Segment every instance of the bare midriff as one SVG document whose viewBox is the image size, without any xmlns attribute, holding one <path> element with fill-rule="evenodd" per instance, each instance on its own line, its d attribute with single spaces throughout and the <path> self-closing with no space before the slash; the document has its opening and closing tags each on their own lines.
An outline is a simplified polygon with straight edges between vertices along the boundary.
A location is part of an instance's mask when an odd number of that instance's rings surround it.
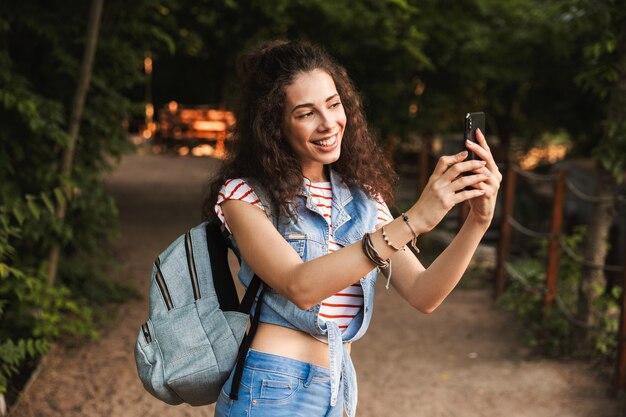
<svg viewBox="0 0 626 417">
<path fill-rule="evenodd" d="M 259 322 L 256 334 L 250 348 L 263 352 L 282 356 L 313 364 L 327 368 L 329 368 L 329 349 L 327 344 L 304 332 L 277 325 Z M 351 349 L 350 343 L 347 343 L 347 351 L 350 353 Z"/>
</svg>

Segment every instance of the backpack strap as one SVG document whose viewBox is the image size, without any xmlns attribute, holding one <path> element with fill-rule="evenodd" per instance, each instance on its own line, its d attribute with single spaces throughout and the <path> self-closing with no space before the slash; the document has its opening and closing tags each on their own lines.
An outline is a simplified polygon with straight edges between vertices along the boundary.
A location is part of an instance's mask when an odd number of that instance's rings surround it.
<svg viewBox="0 0 626 417">
<path fill-rule="evenodd" d="M 206 225 L 206 235 L 214 287 L 219 303 L 221 311 L 239 311 L 240 305 L 235 285 L 231 275 L 228 263 L 228 248 L 227 239 L 224 238 L 220 229 L 220 225 L 214 222 L 208 222 Z"/>
<path fill-rule="evenodd" d="M 230 393 L 230 399 L 237 400 L 246 357 L 257 330 L 264 295 L 266 290 L 266 286 L 259 277 L 255 274 L 250 283 L 241 303 L 239 312 L 249 313 L 250 311 L 259 287 L 261 287 L 254 314 L 251 318 L 251 322 L 249 330 L 242 341 L 238 353 Z M 276 228 L 278 227 L 278 215 L 279 211 L 271 205 L 271 200 L 260 183 L 253 179 L 245 178 L 244 180 L 250 185 L 261 201 L 266 211 L 267 216 L 269 217 Z"/>
<path fill-rule="evenodd" d="M 260 292 L 254 314 L 252 318 L 249 331 L 244 337 L 239 349 L 232 382 L 231 386 L 230 399 L 234 400 L 238 400 L 238 393 L 240 386 L 246 357 L 257 329 L 261 310 L 262 302 L 266 289 L 259 277 L 255 275 L 247 290 L 242 303 L 242 308 L 248 294 L 253 294 L 249 297 L 249 302 L 247 308 L 249 311 L 258 287 L 261 286 L 261 292 Z"/>
<path fill-rule="evenodd" d="M 262 287 L 248 333 L 244 336 L 238 351 L 234 377 L 231 389 L 231 398 L 237 400 L 238 392 L 246 356 L 257 329 L 260 315 L 260 309 L 265 291 L 265 287 L 259 277 L 255 274 L 250 283 L 241 302 L 239 301 L 235 285 L 231 275 L 227 260 L 228 240 L 220 225 L 214 222 L 207 222 L 206 227 L 206 234 L 214 286 L 221 311 L 236 311 L 250 315 L 252 306 L 259 288 Z"/>
</svg>

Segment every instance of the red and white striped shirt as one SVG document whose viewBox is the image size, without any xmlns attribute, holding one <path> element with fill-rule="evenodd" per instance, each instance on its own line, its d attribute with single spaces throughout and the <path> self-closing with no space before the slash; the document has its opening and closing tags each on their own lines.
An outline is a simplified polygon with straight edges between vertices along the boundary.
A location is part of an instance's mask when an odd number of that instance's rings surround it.
<svg viewBox="0 0 626 417">
<path fill-rule="evenodd" d="M 363 291 L 359 281 L 322 301 L 318 321 L 334 321 L 343 331 L 364 306 Z M 215 208 L 215 213 L 228 229 L 220 204 L 229 199 L 234 199 L 248 202 L 265 211 L 262 204 L 250 186 L 241 179 L 229 179 L 221 188 Z M 331 222 L 332 204 L 332 190 L 330 182 L 317 182 L 307 184 L 313 202 L 318 208 L 329 225 L 329 239 L 328 246 L 329 254 L 338 250 L 343 247 L 334 240 L 333 229 Z M 386 204 L 381 199 L 377 199 L 378 211 L 377 224 L 389 222 L 393 219 Z"/>
</svg>

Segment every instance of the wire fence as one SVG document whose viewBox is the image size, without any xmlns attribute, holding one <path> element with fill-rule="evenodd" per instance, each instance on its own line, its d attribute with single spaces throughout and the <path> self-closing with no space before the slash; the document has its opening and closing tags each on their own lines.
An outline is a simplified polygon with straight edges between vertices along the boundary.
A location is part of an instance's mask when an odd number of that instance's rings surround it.
<svg viewBox="0 0 626 417">
<path fill-rule="evenodd" d="M 537 231 L 528 228 L 524 226 L 513 217 L 509 217 L 507 220 L 510 225 L 517 231 L 523 235 L 537 239 L 554 239 L 558 238 L 559 244 L 564 253 L 577 263 L 593 269 L 601 269 L 612 272 L 620 272 L 624 271 L 624 265 L 613 265 L 593 263 L 584 259 L 584 257 L 574 252 L 574 250 L 569 246 L 563 237 L 558 237 L 550 233 Z"/>
<path fill-rule="evenodd" d="M 555 249 L 561 248 L 563 253 L 575 262 L 586 267 L 614 272 L 621 272 L 625 270 L 625 265 L 609 265 L 596 263 L 586 259 L 567 244 L 566 239 L 557 232 L 546 232 L 531 229 L 515 219 L 512 208 L 509 215 L 505 214 L 507 224 L 516 231 L 524 236 L 542 240 L 558 241 L 558 245 Z M 529 282 L 520 271 L 516 270 L 510 262 L 505 262 L 504 267 L 507 275 L 525 290 L 540 295 L 545 298 L 549 295 L 550 290 L 547 283 L 544 286 Z M 621 205 L 626 203 L 626 196 L 617 195 L 610 198 L 603 198 L 586 194 L 568 178 L 563 178 L 565 187 L 576 197 L 583 201 L 590 203 L 603 203 Z M 556 306 L 568 322 L 575 326 L 594 331 L 596 328 L 576 318 L 574 313 L 569 309 L 563 300 L 555 290 L 553 296 Z M 515 165 L 511 165 L 511 169 L 516 174 L 533 182 L 552 182 L 557 181 L 562 173 L 539 174 L 526 171 Z"/>
<path fill-rule="evenodd" d="M 554 173 L 546 174 L 539 174 L 524 170 L 520 167 L 516 165 L 511 165 L 511 168 L 519 175 L 534 181 L 553 181 L 558 178 L 558 174 Z"/>
<path fill-rule="evenodd" d="M 591 203 L 604 202 L 610 203 L 613 202 L 617 205 L 626 205 L 626 196 L 622 195 L 617 195 L 610 198 L 603 198 L 596 196 L 592 196 L 587 194 L 583 191 L 568 177 L 565 182 L 568 190 L 575 196 L 581 200 Z M 524 170 L 520 167 L 516 165 L 511 165 L 511 167 L 515 173 L 532 181 L 542 181 L 549 182 L 557 180 L 559 173 L 539 174 Z"/>
<path fill-rule="evenodd" d="M 590 268 L 614 272 L 620 272 L 624 271 L 625 265 L 610 265 L 594 263 L 575 253 L 573 249 L 568 246 L 564 238 L 560 236 L 554 236 L 550 233 L 533 230 L 523 225 L 513 217 L 511 216 L 506 220 L 515 230 L 524 235 L 538 239 L 554 239 L 558 238 L 560 246 L 563 250 L 571 259 L 580 264 Z M 567 187 L 575 196 L 584 201 L 592 203 L 603 202 L 615 202 L 617 205 L 626 204 L 626 196 L 622 196 L 618 195 L 613 198 L 601 198 L 589 195 L 580 190 L 570 179 L 566 179 L 565 183 Z M 558 174 L 538 174 L 523 170 L 519 166 L 511 165 L 516 174 L 533 181 L 553 181 L 558 178 Z"/>
<path fill-rule="evenodd" d="M 532 230 L 524 226 L 519 222 L 512 217 L 509 217 L 507 220 L 512 227 L 523 235 L 539 239 L 552 239 L 552 233 L 541 232 Z"/>
<path fill-rule="evenodd" d="M 566 180 L 566 185 L 569 191 L 575 196 L 581 200 L 591 203 L 605 202 L 606 203 L 615 203 L 617 206 L 626 204 L 626 196 L 622 196 L 618 195 L 612 198 L 603 198 L 595 196 L 591 196 L 586 194 L 582 191 L 569 179 Z"/>
<path fill-rule="evenodd" d="M 616 272 L 620 272 L 624 271 L 624 265 L 611 265 L 594 263 L 586 260 L 580 255 L 576 254 L 571 247 L 569 247 L 564 238 L 559 239 L 560 246 L 567 255 L 573 260 L 578 263 L 590 268 L 595 269 L 602 269 L 606 271 Z"/>
</svg>

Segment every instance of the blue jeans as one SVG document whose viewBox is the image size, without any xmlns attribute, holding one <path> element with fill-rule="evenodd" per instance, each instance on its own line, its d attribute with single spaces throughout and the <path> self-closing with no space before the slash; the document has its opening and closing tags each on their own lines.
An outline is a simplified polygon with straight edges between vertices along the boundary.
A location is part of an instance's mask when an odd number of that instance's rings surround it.
<svg viewBox="0 0 626 417">
<path fill-rule="evenodd" d="M 245 362 L 238 400 L 233 402 L 229 397 L 234 370 L 222 388 L 216 406 L 215 417 L 341 417 L 343 409 L 343 400 L 338 401 L 334 407 L 330 407 L 330 371 L 326 368 L 297 360 L 250 349 Z M 338 399 L 344 399 L 342 393 Z"/>
</svg>

